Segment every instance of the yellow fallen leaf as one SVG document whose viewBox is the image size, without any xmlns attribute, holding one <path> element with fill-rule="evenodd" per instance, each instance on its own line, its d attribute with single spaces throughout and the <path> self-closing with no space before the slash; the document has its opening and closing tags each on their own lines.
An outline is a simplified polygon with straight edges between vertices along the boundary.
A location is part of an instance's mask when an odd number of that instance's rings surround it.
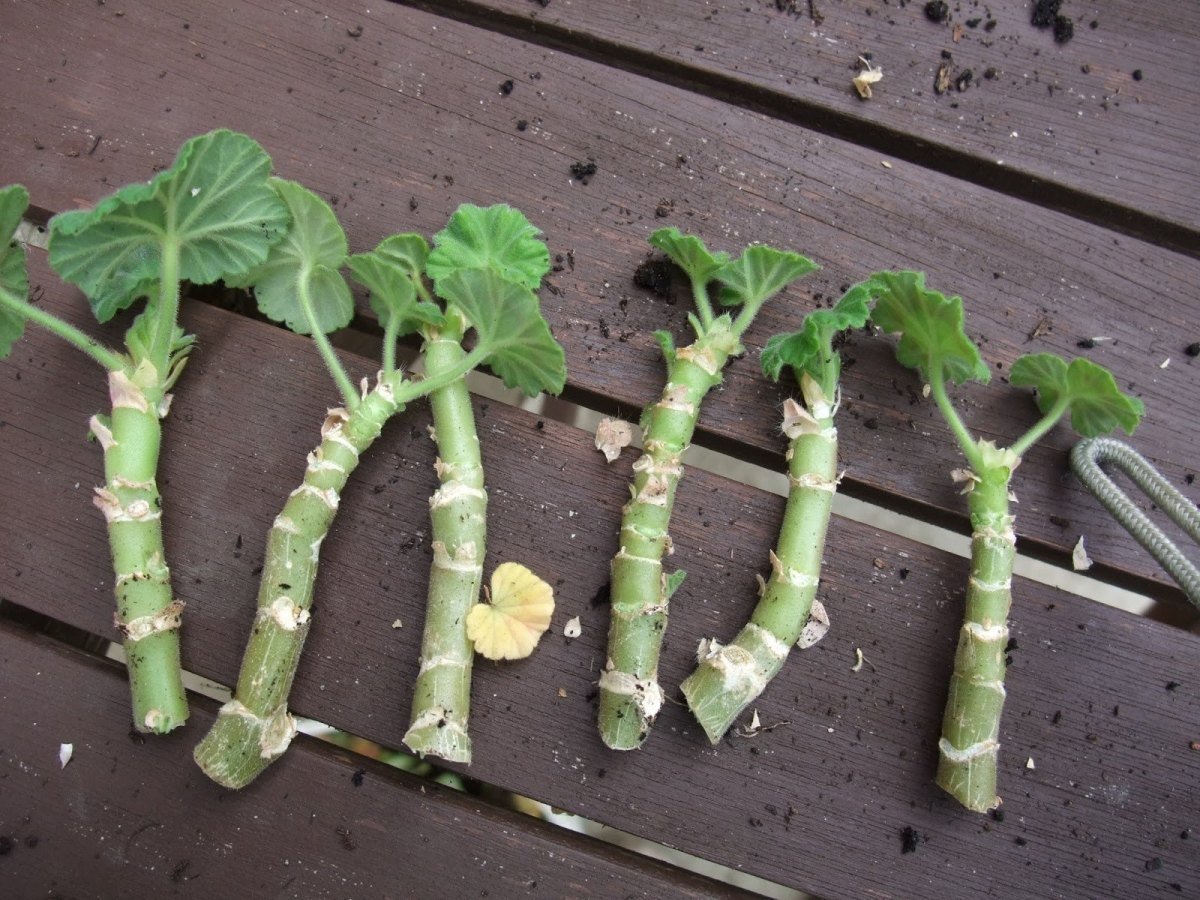
<svg viewBox="0 0 1200 900">
<path fill-rule="evenodd" d="M 466 623 L 468 636 L 480 654 L 492 660 L 525 658 L 531 654 L 542 635 L 549 627 L 554 607 L 552 587 L 522 565 L 508 561 L 496 568 L 491 577 L 490 603 L 478 603 L 469 611 Z"/>
</svg>

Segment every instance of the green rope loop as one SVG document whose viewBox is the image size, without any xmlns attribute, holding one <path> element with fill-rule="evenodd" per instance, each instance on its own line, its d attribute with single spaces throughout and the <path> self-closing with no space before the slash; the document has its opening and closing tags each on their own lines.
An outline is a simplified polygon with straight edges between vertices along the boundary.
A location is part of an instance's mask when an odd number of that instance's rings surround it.
<svg viewBox="0 0 1200 900">
<path fill-rule="evenodd" d="M 1072 469 L 1087 488 L 1137 541 L 1153 556 L 1181 587 L 1191 603 L 1200 608 L 1200 571 L 1176 546 L 1135 504 L 1100 467 L 1102 463 L 1120 470 L 1197 543 L 1200 544 L 1200 509 L 1174 487 L 1142 456 L 1130 446 L 1112 438 L 1098 437 L 1084 440 L 1076 444 L 1070 455 Z"/>
</svg>

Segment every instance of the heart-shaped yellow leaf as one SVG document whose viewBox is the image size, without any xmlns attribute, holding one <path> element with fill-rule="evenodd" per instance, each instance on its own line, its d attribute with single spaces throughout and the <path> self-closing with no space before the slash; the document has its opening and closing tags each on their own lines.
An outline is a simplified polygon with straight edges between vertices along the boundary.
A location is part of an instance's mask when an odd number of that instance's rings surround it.
<svg viewBox="0 0 1200 900">
<path fill-rule="evenodd" d="M 491 579 L 490 602 L 477 604 L 470 610 L 466 621 L 467 633 L 477 652 L 491 660 L 526 658 L 531 654 L 543 633 L 548 629 L 554 608 L 553 591 L 550 585 L 521 564 L 506 562 L 495 569 Z"/>
</svg>

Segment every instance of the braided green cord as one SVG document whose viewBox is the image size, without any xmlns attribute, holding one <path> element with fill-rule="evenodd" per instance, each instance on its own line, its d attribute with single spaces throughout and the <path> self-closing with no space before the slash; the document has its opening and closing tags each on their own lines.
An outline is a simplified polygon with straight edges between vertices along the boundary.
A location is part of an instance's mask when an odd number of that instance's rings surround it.
<svg viewBox="0 0 1200 900">
<path fill-rule="evenodd" d="M 1191 603 L 1200 608 L 1200 572 L 1162 531 L 1150 521 L 1099 466 L 1104 463 L 1121 470 L 1160 508 L 1196 542 L 1200 545 L 1200 510 L 1167 481 L 1143 456 L 1123 442 L 1108 437 L 1098 437 L 1079 441 L 1071 451 L 1071 465 L 1076 474 L 1089 490 L 1178 583 Z"/>
</svg>

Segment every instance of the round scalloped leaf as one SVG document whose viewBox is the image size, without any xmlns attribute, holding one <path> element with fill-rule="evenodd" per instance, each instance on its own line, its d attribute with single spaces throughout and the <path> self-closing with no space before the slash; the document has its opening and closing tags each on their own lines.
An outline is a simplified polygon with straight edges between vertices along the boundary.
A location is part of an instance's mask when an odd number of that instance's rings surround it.
<svg viewBox="0 0 1200 900">
<path fill-rule="evenodd" d="M 972 379 L 985 383 L 990 380 L 990 373 L 976 346 L 964 332 L 962 298 L 955 296 L 948 297 L 925 287 L 924 273 L 911 271 L 877 272 L 864 282 L 875 299 L 872 321 L 885 332 L 902 334 L 896 348 L 897 359 L 906 367 L 917 369 L 928 382 L 931 373 L 940 372 L 945 379 L 960 384 Z"/>
<path fill-rule="evenodd" d="M 10 185 L 0 190 L 0 289 L 9 301 L 27 302 L 28 292 L 28 279 L 24 249 L 15 238 L 15 233 L 28 206 L 29 196 L 24 187 L 19 185 Z M 6 357 L 23 334 L 25 317 L 12 310 L 6 302 L 0 305 L 0 358 Z"/>
<path fill-rule="evenodd" d="M 791 366 L 798 382 L 805 371 L 818 382 L 823 381 L 822 373 L 827 355 L 831 359 L 833 335 L 844 330 L 863 327 L 870 316 L 870 289 L 868 284 L 860 283 L 850 288 L 833 308 L 817 310 L 807 316 L 797 332 L 774 335 L 768 341 L 761 354 L 761 366 L 764 374 L 776 382 L 784 365 Z"/>
<path fill-rule="evenodd" d="M 350 290 L 338 270 L 346 263 L 348 250 L 346 237 L 332 209 L 315 193 L 294 181 L 272 178 L 270 184 L 284 202 L 293 222 L 284 239 L 272 247 L 265 261 L 229 283 L 253 288 L 259 309 L 271 319 L 284 322 L 288 328 L 299 334 L 326 333 L 345 327 L 353 317 L 354 305 Z"/>
<path fill-rule="evenodd" d="M 510 388 L 514 387 L 531 396 L 542 390 L 557 395 L 566 383 L 565 355 L 540 313 L 537 298 L 527 287 L 505 279 L 492 269 L 469 269 L 456 271 L 439 282 L 439 293 L 448 305 L 457 308 L 476 331 L 479 346 L 489 352 L 486 363 Z"/>
<path fill-rule="evenodd" d="M 754 245 L 749 247 L 735 260 L 721 267 L 713 276 L 721 283 L 720 302 L 724 305 L 738 305 L 757 306 L 781 291 L 793 281 L 818 269 L 818 265 L 802 255 L 789 251 L 783 251 L 764 245 Z"/>
<path fill-rule="evenodd" d="M 1110 433 L 1119 427 L 1130 435 L 1134 432 L 1144 411 L 1142 402 L 1121 392 L 1109 370 L 1085 358 L 1075 358 L 1068 364 L 1053 353 L 1037 353 L 1021 357 L 1014 362 L 1010 372 L 1010 384 L 1033 388 L 1036 392 L 1036 401 L 1040 412 L 1047 414 L 1062 406 L 1069 407 L 1072 427 L 1083 437 L 1092 437 Z"/>
<path fill-rule="evenodd" d="M 519 210 L 500 203 L 486 208 L 464 203 L 453 214 L 445 227 L 433 237 L 435 246 L 429 255 L 425 271 L 440 289 L 441 281 L 456 272 L 467 269 L 493 269 L 506 279 L 535 290 L 550 267 L 549 253 L 537 230 Z"/>
<path fill-rule="evenodd" d="M 729 255 L 723 252 L 711 253 L 698 236 L 682 234 L 675 226 L 654 231 L 647 240 L 650 244 L 664 253 L 669 259 L 683 270 L 694 284 L 706 284 L 713 279 L 717 271 L 729 262 Z"/>
<path fill-rule="evenodd" d="M 50 224 L 49 255 L 51 264 L 60 277 L 80 287 L 88 297 L 97 320 L 104 322 L 150 291 L 161 276 L 162 247 L 173 241 L 180 247 L 180 278 L 201 285 L 242 273 L 261 262 L 288 225 L 287 209 L 266 182 L 272 160 L 254 140 L 242 134 L 220 129 L 188 140 L 181 148 L 174 164 L 146 183 L 130 185 L 101 200 L 92 210 L 67 212 L 54 217 Z"/>
<path fill-rule="evenodd" d="M 429 247 L 422 236 L 415 234 L 402 234 L 389 236 L 370 252 L 352 255 L 348 262 L 353 277 L 370 291 L 370 303 L 383 327 L 387 328 L 394 318 L 398 320 L 397 335 L 405 335 L 417 331 L 424 325 L 440 325 L 444 320 L 443 314 L 434 304 L 418 300 L 415 284 L 422 278 Z"/>
<path fill-rule="evenodd" d="M 554 608 L 553 590 L 550 585 L 524 566 L 513 562 L 506 562 L 495 568 L 491 579 L 490 604 L 477 604 L 469 611 L 466 621 L 467 636 L 481 655 L 493 660 L 526 658 L 531 654 L 550 624 Z"/>
</svg>

